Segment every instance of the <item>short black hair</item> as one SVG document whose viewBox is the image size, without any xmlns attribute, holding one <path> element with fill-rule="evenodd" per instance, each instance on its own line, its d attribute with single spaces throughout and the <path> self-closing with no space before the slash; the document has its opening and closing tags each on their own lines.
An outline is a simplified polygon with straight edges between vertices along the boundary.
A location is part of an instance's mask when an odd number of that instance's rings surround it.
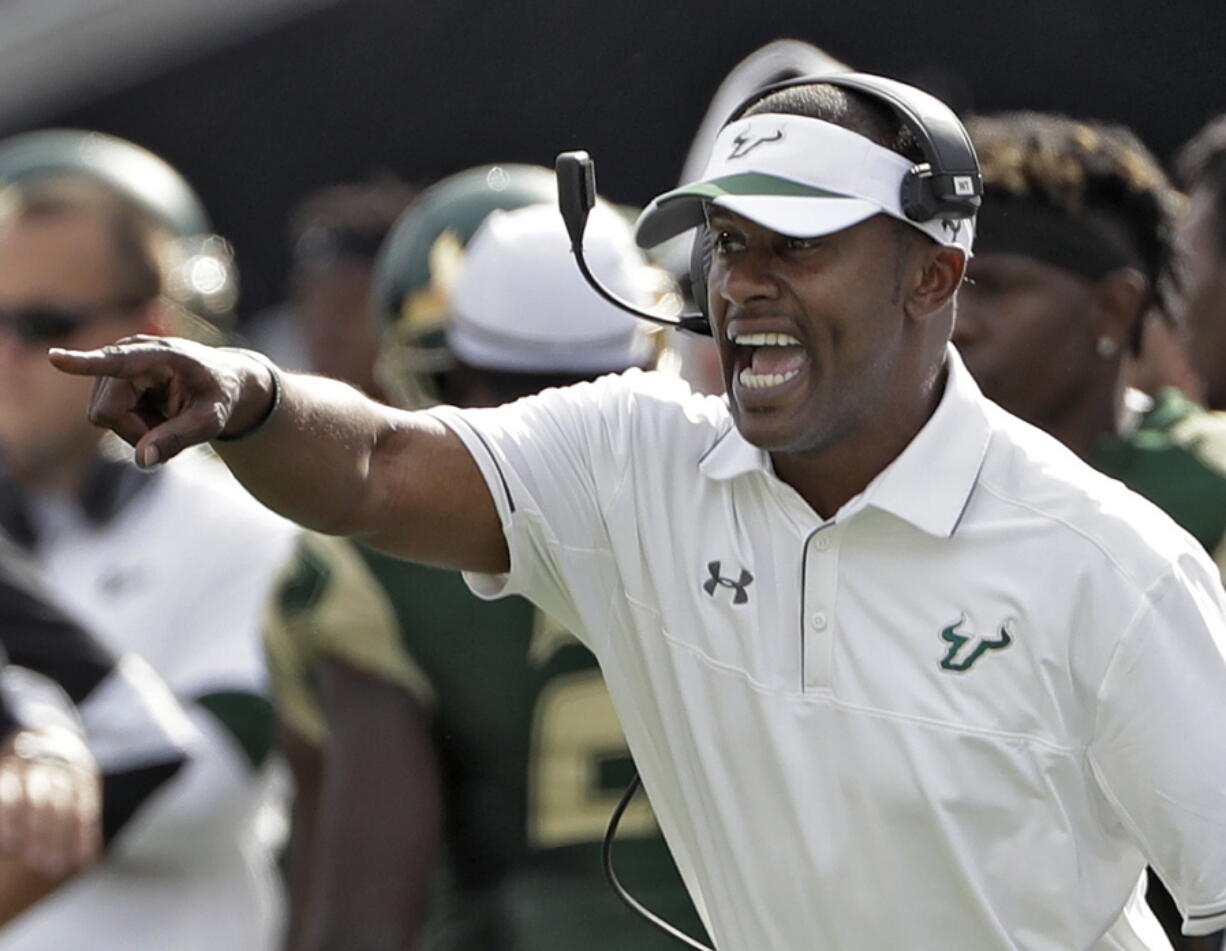
<svg viewBox="0 0 1226 951">
<path fill-rule="evenodd" d="M 1173 301 L 1178 288 L 1173 240 L 1175 222 L 1183 200 L 1156 159 L 1133 132 L 1121 125 L 1075 119 L 1062 114 L 1019 111 L 970 118 L 967 125 L 980 160 L 985 189 L 985 212 L 992 200 L 1019 199 L 1053 209 L 1069 219 L 1083 222 L 1109 237 L 1148 279 L 1151 299 L 1170 320 L 1177 311 Z"/>
<path fill-rule="evenodd" d="M 917 163 L 924 161 L 922 149 L 912 130 L 903 122 L 889 105 L 862 92 L 825 83 L 813 82 L 784 88 L 767 94 L 744 109 L 736 118 L 766 113 L 789 114 L 826 121 L 856 133 Z"/>
<path fill-rule="evenodd" d="M 1178 153 L 1175 164 L 1176 174 L 1181 185 L 1188 191 L 1203 187 L 1209 190 L 1213 197 L 1215 212 L 1215 234 L 1220 252 L 1226 253 L 1226 113 L 1209 121 Z"/>
</svg>

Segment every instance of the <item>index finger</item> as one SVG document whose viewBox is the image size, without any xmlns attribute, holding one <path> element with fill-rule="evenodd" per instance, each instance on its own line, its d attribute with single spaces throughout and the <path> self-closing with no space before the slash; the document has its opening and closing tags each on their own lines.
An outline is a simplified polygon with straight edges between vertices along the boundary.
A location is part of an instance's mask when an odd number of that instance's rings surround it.
<svg viewBox="0 0 1226 951">
<path fill-rule="evenodd" d="M 54 348 L 48 350 L 48 358 L 52 365 L 64 372 L 76 375 L 106 376 L 130 379 L 140 376 L 169 363 L 170 352 L 163 348 L 157 348 L 142 344 L 115 344 L 104 348 L 82 351 Z"/>
</svg>

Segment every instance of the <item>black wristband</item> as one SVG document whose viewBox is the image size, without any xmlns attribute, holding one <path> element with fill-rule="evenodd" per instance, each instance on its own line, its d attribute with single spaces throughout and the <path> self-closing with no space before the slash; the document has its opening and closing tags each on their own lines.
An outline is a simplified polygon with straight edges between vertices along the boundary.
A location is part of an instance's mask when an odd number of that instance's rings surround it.
<svg viewBox="0 0 1226 951">
<path fill-rule="evenodd" d="M 259 431 L 273 416 L 281 404 L 283 391 L 283 383 L 279 368 L 269 359 L 261 353 L 243 348 L 227 347 L 221 349 L 243 354 L 254 359 L 265 367 L 269 371 L 272 391 L 271 399 L 267 408 L 258 420 L 241 433 L 230 435 L 219 435 L 215 437 L 215 441 L 226 442 L 233 442 L 245 439 Z"/>
</svg>

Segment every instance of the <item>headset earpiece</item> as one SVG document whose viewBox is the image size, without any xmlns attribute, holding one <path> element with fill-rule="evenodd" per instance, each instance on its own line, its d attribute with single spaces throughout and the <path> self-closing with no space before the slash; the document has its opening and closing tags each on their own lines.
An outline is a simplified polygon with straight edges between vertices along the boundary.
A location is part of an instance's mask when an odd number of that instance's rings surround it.
<svg viewBox="0 0 1226 951">
<path fill-rule="evenodd" d="M 938 200 L 933 192 L 931 168 L 925 163 L 914 167 L 904 178 L 901 187 L 901 207 L 905 215 L 913 221 L 922 222 L 928 221 L 935 217 L 938 209 Z"/>
<path fill-rule="evenodd" d="M 930 221 L 936 218 L 959 220 L 973 217 L 977 212 L 981 201 L 982 181 L 977 169 L 973 175 L 949 173 L 936 176 L 927 162 L 914 167 L 903 180 L 901 195 L 901 207 L 909 219 L 920 222 Z"/>
<path fill-rule="evenodd" d="M 708 283 L 709 253 L 708 228 L 701 224 L 695 231 L 694 241 L 691 248 L 689 273 L 690 277 L 690 291 L 698 311 L 709 321 L 708 304 Z"/>
</svg>

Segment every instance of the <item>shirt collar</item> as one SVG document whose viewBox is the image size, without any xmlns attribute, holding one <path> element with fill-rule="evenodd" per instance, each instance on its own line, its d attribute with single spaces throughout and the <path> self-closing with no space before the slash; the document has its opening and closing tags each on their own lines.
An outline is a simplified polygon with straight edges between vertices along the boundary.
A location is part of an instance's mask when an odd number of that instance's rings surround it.
<svg viewBox="0 0 1226 951">
<path fill-rule="evenodd" d="M 952 536 L 967 505 L 985 457 L 991 432 L 982 394 L 951 343 L 946 354 L 947 377 L 944 392 L 934 413 L 901 454 L 840 510 L 835 519 L 848 517 L 868 505 L 898 516 L 923 531 L 938 537 Z M 775 479 L 768 452 L 748 443 L 732 425 L 700 460 L 699 471 L 712 480 L 728 480 L 752 471 L 763 471 Z"/>
<path fill-rule="evenodd" d="M 764 450 L 754 446 L 744 439 L 729 418 L 729 426 L 699 461 L 699 471 L 707 477 L 717 481 L 725 481 L 752 471 L 763 471 L 771 474 L 773 470 L 768 453 Z"/>
<path fill-rule="evenodd" d="M 991 429 L 980 390 L 952 344 L 947 347 L 946 364 L 948 370 L 944 393 L 933 415 L 902 453 L 874 479 L 862 494 L 866 504 L 898 516 L 931 535 L 942 537 L 952 536 L 970 499 L 986 454 L 991 435 Z"/>
<path fill-rule="evenodd" d="M 72 501 L 91 525 L 100 527 L 110 522 L 154 480 L 156 471 L 140 470 L 129 460 L 100 453 L 94 461 L 77 497 Z M 36 494 L 16 483 L 0 461 L 0 531 L 5 532 L 22 547 L 33 548 L 38 542 L 41 528 L 37 515 Z"/>
</svg>

